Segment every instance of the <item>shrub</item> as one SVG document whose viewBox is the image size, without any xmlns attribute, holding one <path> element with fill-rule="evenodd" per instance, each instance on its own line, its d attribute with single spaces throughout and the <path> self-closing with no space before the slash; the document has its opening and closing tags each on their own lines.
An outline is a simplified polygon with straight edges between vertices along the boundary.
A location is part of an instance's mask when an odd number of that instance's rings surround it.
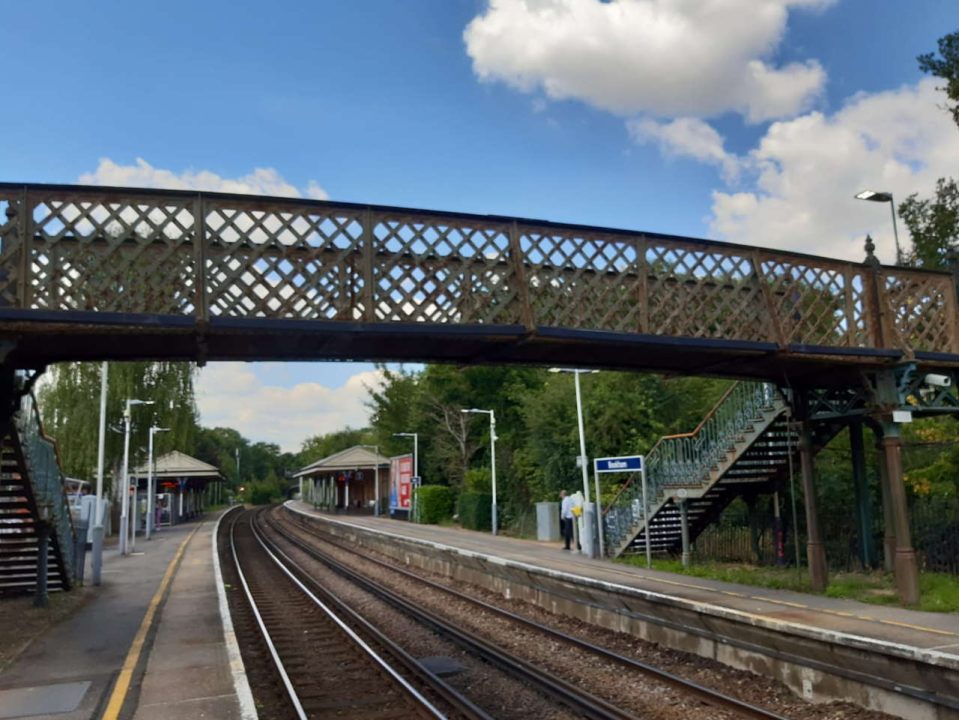
<svg viewBox="0 0 959 720">
<path fill-rule="evenodd" d="M 439 485 L 423 485 L 416 492 L 416 501 L 418 509 L 420 523 L 429 524 L 435 524 L 451 517 L 453 513 L 455 497 L 453 489 L 447 486 Z"/>
<path fill-rule="evenodd" d="M 464 528 L 475 530 L 490 530 L 492 526 L 491 515 L 491 509 L 492 495 L 484 493 L 463 492 L 459 495 L 457 507 L 460 523 Z"/>
<path fill-rule="evenodd" d="M 249 488 L 248 495 L 248 502 L 253 505 L 259 505 L 268 504 L 273 501 L 276 494 L 276 488 L 274 484 L 267 482 L 253 482 Z"/>
</svg>

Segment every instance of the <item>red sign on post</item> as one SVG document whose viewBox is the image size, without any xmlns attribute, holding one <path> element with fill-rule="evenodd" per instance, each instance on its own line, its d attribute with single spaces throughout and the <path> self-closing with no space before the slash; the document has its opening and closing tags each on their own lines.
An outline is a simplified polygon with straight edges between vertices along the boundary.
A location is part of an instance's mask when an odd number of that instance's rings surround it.
<svg viewBox="0 0 959 720">
<path fill-rule="evenodd" d="M 410 510 L 411 501 L 413 466 L 413 455 L 404 455 L 391 458 L 390 487 L 390 510 Z"/>
</svg>

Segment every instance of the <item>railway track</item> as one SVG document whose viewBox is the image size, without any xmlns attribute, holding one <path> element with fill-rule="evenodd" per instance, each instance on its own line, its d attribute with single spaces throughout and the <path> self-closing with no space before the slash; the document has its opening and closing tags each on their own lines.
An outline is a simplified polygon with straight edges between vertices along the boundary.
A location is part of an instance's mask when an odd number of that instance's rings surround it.
<svg viewBox="0 0 959 720">
<path fill-rule="evenodd" d="M 356 624 L 356 618 L 345 619 L 311 590 L 268 546 L 255 527 L 255 513 L 245 511 L 234 513 L 229 526 L 229 547 L 238 578 L 265 645 L 274 670 L 289 702 L 289 716 L 301 719 L 335 717 L 391 719 L 410 718 L 434 719 L 450 717 L 484 720 L 491 718 L 371 627 L 364 627 L 366 639 L 349 625 Z M 436 696 L 442 708 L 425 694 Z M 372 645 L 387 649 L 379 653 Z M 398 668 L 398 664 L 406 671 L 406 677 Z"/>
<path fill-rule="evenodd" d="M 345 566 L 318 548 L 315 543 L 294 534 L 289 528 L 293 527 L 313 538 L 393 573 L 473 606 L 479 611 L 488 613 L 541 634 L 550 641 L 572 646 L 629 670 L 637 672 L 721 710 L 752 720 L 787 720 L 783 716 L 756 705 L 748 703 L 670 672 L 611 651 L 607 649 L 574 637 L 428 579 L 392 564 L 384 562 L 361 553 L 319 532 L 302 521 L 286 518 L 282 521 L 270 516 L 268 521 L 273 530 L 306 553 L 344 576 L 368 586 L 389 602 L 409 612 L 423 615 L 423 621 L 432 626 L 441 628 L 448 623 L 440 617 L 415 606 L 379 584 L 361 577 L 356 571 Z"/>
</svg>

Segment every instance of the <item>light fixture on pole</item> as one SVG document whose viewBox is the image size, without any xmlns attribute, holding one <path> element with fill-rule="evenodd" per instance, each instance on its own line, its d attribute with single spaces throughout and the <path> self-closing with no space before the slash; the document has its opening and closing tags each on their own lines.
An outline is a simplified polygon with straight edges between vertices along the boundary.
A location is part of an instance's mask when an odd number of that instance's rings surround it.
<svg viewBox="0 0 959 720">
<path fill-rule="evenodd" d="M 473 408 L 471 409 L 463 409 L 461 412 L 465 414 L 485 414 L 489 415 L 490 421 L 491 464 L 492 503 L 491 510 L 492 535 L 497 535 L 497 494 L 496 471 L 495 448 L 496 435 L 495 428 L 495 414 L 494 410 L 488 410 Z"/>
<path fill-rule="evenodd" d="M 145 529 L 145 534 L 146 540 L 150 540 L 153 529 L 154 519 L 154 499 L 155 495 L 154 484 L 154 460 L 153 456 L 154 442 L 154 434 L 158 432 L 165 432 L 171 429 L 152 425 L 149 431 L 148 454 L 148 468 L 147 501 Z"/>
<path fill-rule="evenodd" d="M 892 192 L 881 192 L 869 190 L 865 190 L 855 195 L 855 199 L 877 202 L 888 202 L 890 205 L 894 231 L 896 259 L 896 265 L 902 264 L 902 258 L 899 241 L 894 199 Z"/>
<path fill-rule="evenodd" d="M 131 425 L 131 407 L 135 405 L 152 405 L 155 401 L 145 401 L 137 399 L 127 399 L 124 414 L 124 448 L 122 482 L 120 529 L 119 548 L 122 555 L 129 555 L 129 541 L 128 537 L 130 532 L 129 513 L 129 444 Z"/>
<path fill-rule="evenodd" d="M 581 469 L 584 499 L 584 503 L 588 504 L 590 501 L 584 427 L 580 378 L 580 374 L 596 374 L 597 370 L 570 369 L 560 368 L 550 368 L 549 372 L 554 373 L 570 373 L 574 374 L 575 382 L 575 389 L 580 450 L 580 465 Z M 591 529 L 587 528 L 587 531 L 591 533 Z"/>
</svg>

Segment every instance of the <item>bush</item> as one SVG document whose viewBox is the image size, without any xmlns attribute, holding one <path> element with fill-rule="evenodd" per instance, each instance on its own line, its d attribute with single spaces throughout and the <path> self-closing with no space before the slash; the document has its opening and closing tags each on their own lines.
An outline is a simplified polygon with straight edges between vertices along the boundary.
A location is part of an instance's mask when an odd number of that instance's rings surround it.
<svg viewBox="0 0 959 720">
<path fill-rule="evenodd" d="M 461 526 L 468 529 L 488 531 L 492 528 L 491 511 L 492 495 L 483 493 L 462 492 L 459 496 L 457 504 L 457 510 Z"/>
<path fill-rule="evenodd" d="M 451 517 L 453 513 L 455 497 L 453 489 L 447 486 L 439 485 L 423 485 L 416 492 L 416 500 L 419 516 L 419 522 L 425 524 L 436 524 Z"/>
<path fill-rule="evenodd" d="M 276 495 L 276 488 L 273 483 L 265 482 L 253 482 L 250 486 L 248 492 L 248 502 L 253 505 L 262 505 L 271 503 Z"/>
</svg>

